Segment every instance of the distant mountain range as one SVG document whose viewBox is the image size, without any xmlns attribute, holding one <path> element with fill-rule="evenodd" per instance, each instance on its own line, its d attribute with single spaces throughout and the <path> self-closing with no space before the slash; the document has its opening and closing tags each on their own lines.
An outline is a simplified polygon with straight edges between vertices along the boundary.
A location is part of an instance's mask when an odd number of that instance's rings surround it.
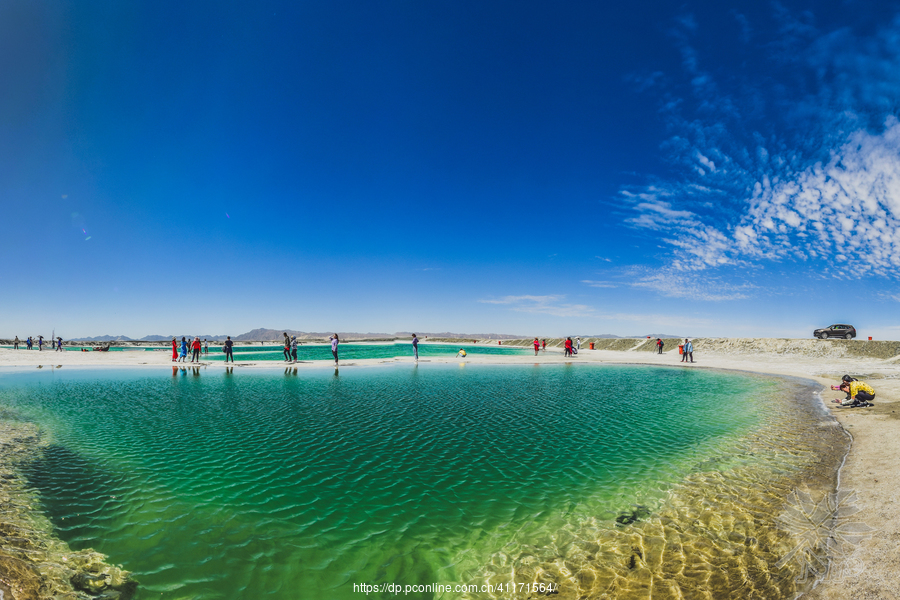
<svg viewBox="0 0 900 600">
<path fill-rule="evenodd" d="M 335 332 L 306 332 L 288 329 L 272 329 L 258 328 L 231 338 L 235 341 L 281 341 L 284 333 L 305 340 L 319 340 L 326 339 Z M 489 333 L 421 332 L 417 332 L 419 337 L 468 339 L 524 339 L 530 336 Z M 183 333 L 176 335 L 149 335 L 137 340 L 124 336 L 116 336 L 106 335 L 93 337 L 79 338 L 71 341 L 92 342 L 115 342 L 138 341 L 150 342 L 171 340 L 173 336 L 179 339 L 183 337 L 192 338 L 199 335 Z M 340 338 L 347 340 L 410 338 L 413 332 L 378 333 L 337 332 Z M 635 336 L 623 336 L 627 338 L 658 338 L 669 339 L 682 337 L 659 333 Z M 209 335 L 199 334 L 200 338 L 215 342 L 220 342 L 226 340 L 226 335 Z M 617 339 L 624 337 L 608 334 L 580 336 L 584 338 Z"/>
<path fill-rule="evenodd" d="M 149 335 L 137 340 L 124 336 L 114 336 L 108 335 L 91 337 L 77 338 L 66 341 L 83 342 L 119 342 L 142 341 L 150 342 L 159 341 L 168 341 L 175 337 L 179 338 L 184 337 L 192 338 L 197 336 L 197 334 L 182 334 L 184 335 L 172 336 Z M 227 336 L 198 335 L 202 339 L 206 339 L 210 341 L 224 341 Z"/>
<path fill-rule="evenodd" d="M 242 334 L 232 336 L 233 341 L 282 341 L 284 333 L 305 340 L 324 340 L 336 332 L 307 332 L 289 329 L 274 329 L 258 328 Z M 138 341 L 150 342 L 159 341 L 168 341 L 175 337 L 179 339 L 183 337 L 191 338 L 198 337 L 211 341 L 222 341 L 226 340 L 226 335 L 190 334 L 185 333 L 174 335 L 149 335 L 137 340 L 124 336 L 105 335 L 92 337 L 78 338 L 70 341 L 93 342 L 115 342 Z M 461 333 L 443 332 L 437 333 L 424 332 L 418 333 L 419 337 L 493 339 L 516 339 L 524 337 L 515 335 L 488 333 Z M 393 333 L 371 332 L 366 333 L 350 332 L 337 332 L 340 338 L 346 340 L 379 339 L 389 339 L 411 337 L 412 332 L 399 332 Z"/>
</svg>

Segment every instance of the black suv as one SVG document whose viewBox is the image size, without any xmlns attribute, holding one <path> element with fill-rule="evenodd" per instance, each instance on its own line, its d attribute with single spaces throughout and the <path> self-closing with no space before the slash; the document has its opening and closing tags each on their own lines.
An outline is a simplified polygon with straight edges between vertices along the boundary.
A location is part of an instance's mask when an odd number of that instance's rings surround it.
<svg viewBox="0 0 900 600">
<path fill-rule="evenodd" d="M 852 339 L 856 337 L 857 333 L 855 329 L 852 325 L 844 324 L 835 324 L 826 328 L 814 330 L 814 336 L 822 339 L 826 339 L 830 337 L 838 337 L 848 339 Z"/>
</svg>

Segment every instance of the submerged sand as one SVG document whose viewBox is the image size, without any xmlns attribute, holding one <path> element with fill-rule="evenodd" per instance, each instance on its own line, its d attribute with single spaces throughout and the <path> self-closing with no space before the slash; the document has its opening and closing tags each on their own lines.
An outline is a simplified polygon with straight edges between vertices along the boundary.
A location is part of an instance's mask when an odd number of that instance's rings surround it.
<svg viewBox="0 0 900 600">
<path fill-rule="evenodd" d="M 583 343 L 582 350 L 576 357 L 566 358 L 548 339 L 548 350 L 537 356 L 497 356 L 470 354 L 464 362 L 475 364 L 627 363 L 671 366 L 675 368 L 714 368 L 810 379 L 822 385 L 822 398 L 854 439 L 841 474 L 841 490 L 855 492 L 855 505 L 862 509 L 854 518 L 875 531 L 835 555 L 824 581 L 803 597 L 816 599 L 899 598 L 900 546 L 900 478 L 896 466 L 900 450 L 900 365 L 894 350 L 900 352 L 900 343 L 878 343 L 806 340 L 695 340 L 694 363 L 682 363 L 672 339 L 665 354 L 655 354 L 647 340 L 613 340 L 603 344 L 606 350 L 589 350 L 589 340 Z M 169 348 L 156 352 L 74 352 L 32 351 L 0 349 L 0 367 L 27 369 L 43 368 L 138 367 L 152 368 L 169 367 L 215 371 L 227 368 L 221 360 L 173 365 Z M 875 406 L 870 408 L 842 409 L 830 402 L 840 394 L 829 389 L 845 373 L 868 381 L 876 390 Z M 238 361 L 234 369 L 310 369 L 333 368 L 330 361 L 307 361 L 291 365 L 270 361 Z M 397 359 L 372 359 L 341 362 L 341 368 L 413 361 L 411 356 Z M 421 367 L 431 363 L 459 363 L 462 359 L 437 357 L 420 360 Z M 517 343 L 530 347 L 530 339 Z"/>
</svg>

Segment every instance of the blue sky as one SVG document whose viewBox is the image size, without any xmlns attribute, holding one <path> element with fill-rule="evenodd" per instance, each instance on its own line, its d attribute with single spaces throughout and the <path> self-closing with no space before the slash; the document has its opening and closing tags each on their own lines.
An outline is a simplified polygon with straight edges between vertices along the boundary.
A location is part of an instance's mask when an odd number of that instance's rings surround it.
<svg viewBox="0 0 900 600">
<path fill-rule="evenodd" d="M 900 339 L 900 9 L 897 3 L 877 2 L 387 2 L 146 3 L 6 0 L 0 4 L 0 201 L 4 225 L 1 337 L 56 331 L 67 337 L 108 334 L 241 333 L 255 327 L 390 332 L 402 330 L 518 333 L 528 335 L 673 333 L 694 336 L 809 336 L 812 328 L 845 321 L 877 339 Z"/>
</svg>

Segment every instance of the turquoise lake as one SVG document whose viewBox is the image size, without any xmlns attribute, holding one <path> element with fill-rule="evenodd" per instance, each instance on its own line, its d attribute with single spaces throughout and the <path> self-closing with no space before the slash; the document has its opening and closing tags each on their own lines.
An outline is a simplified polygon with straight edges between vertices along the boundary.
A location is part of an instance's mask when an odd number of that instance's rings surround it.
<svg viewBox="0 0 900 600">
<path fill-rule="evenodd" d="M 420 360 L 427 361 L 429 357 L 444 357 L 456 355 L 461 348 L 471 355 L 511 356 L 532 354 L 533 350 L 509 346 L 481 344 L 462 344 L 458 345 L 434 343 L 421 343 L 419 347 Z M 359 344 L 343 343 L 339 344 L 339 356 L 342 361 L 366 359 L 388 359 L 413 356 L 413 350 L 410 342 L 400 343 Z M 283 347 L 269 344 L 257 346 L 235 346 L 233 353 L 236 361 L 284 361 Z M 298 346 L 298 361 L 313 361 L 322 360 L 333 361 L 330 345 L 304 343 Z M 171 355 L 171 349 L 132 347 L 113 347 L 109 351 L 116 352 L 161 352 Z M 202 360 L 224 361 L 225 357 L 221 345 L 211 345 L 208 354 L 201 354 Z M 66 351 L 79 352 L 88 346 L 70 345 L 65 347 Z"/>
<path fill-rule="evenodd" d="M 60 537 L 76 549 L 92 547 L 132 572 L 141 585 L 138 598 L 362 598 L 353 583 L 471 583 L 507 577 L 507 562 L 525 572 L 540 561 L 593 561 L 592 577 L 603 577 L 604 561 L 615 560 L 618 570 L 636 562 L 609 546 L 610 557 L 601 559 L 603 543 L 575 541 L 562 546 L 560 532 L 611 539 L 652 519 L 687 478 L 702 476 L 698 489 L 724 472 L 766 469 L 757 463 L 775 464 L 782 479 L 813 450 L 790 451 L 774 460 L 748 440 L 789 413 L 774 408 L 782 392 L 775 381 L 747 374 L 633 366 L 561 365 L 517 366 L 397 365 L 292 372 L 130 369 L 21 371 L 0 374 L 0 404 L 41 426 L 51 443 L 25 473 Z M 409 598 L 490 597 L 463 593 L 412 593 Z M 803 409 L 804 418 L 819 418 L 814 409 Z M 370 592 L 370 599 L 395 596 Z M 682 554 L 689 535 L 682 532 Z"/>
<path fill-rule="evenodd" d="M 458 345 L 442 344 L 419 344 L 419 359 L 425 361 L 430 357 L 444 357 L 456 355 L 460 349 L 465 349 L 468 354 L 502 356 L 533 354 L 532 350 L 499 345 L 473 344 Z M 379 344 L 363 344 L 341 343 L 338 348 L 340 361 L 347 361 L 365 359 L 389 359 L 399 357 L 413 357 L 413 350 L 410 343 Z M 250 346 L 239 346 L 234 348 L 234 361 L 260 361 L 265 360 L 284 361 L 283 348 L 268 346 L 262 349 Z M 297 348 L 299 361 L 327 360 L 333 361 L 330 345 L 316 344 L 303 344 Z M 221 347 L 210 347 L 209 355 L 203 355 L 204 360 L 225 360 Z"/>
</svg>

